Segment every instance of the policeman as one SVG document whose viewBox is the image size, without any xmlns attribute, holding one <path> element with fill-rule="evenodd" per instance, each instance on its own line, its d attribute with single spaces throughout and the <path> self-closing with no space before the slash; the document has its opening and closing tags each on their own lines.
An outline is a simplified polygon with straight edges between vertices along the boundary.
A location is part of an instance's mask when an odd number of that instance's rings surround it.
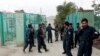
<svg viewBox="0 0 100 56">
<path fill-rule="evenodd" d="M 76 49 L 77 46 L 78 41 L 79 43 L 78 36 L 80 29 L 79 23 L 77 23 L 77 29 L 75 31 L 75 44 L 74 44 Z"/>
<path fill-rule="evenodd" d="M 99 37 L 99 33 L 95 30 L 96 29 L 88 25 L 88 21 L 85 17 L 84 20 L 83 18 L 81 22 L 82 24 L 82 29 L 80 31 L 78 37 L 79 35 L 79 44 L 78 55 L 76 56 L 84 56 L 82 55 L 87 56 L 91 56 L 92 52 L 92 50 L 93 40 Z"/>
<path fill-rule="evenodd" d="M 31 45 L 29 47 L 29 52 L 32 52 L 32 49 L 31 51 L 33 44 L 33 35 L 34 35 L 32 26 L 33 25 L 29 24 L 27 30 L 26 29 L 25 40 L 25 45 L 23 50 L 25 53 L 25 49 L 29 46 L 27 45 Z"/>
<path fill-rule="evenodd" d="M 43 30 L 44 34 L 45 39 L 46 37 L 46 27 L 44 23 L 42 23 Z"/>
<path fill-rule="evenodd" d="M 54 41 L 58 41 L 59 32 L 58 25 L 56 25 L 55 28 L 55 38 L 56 40 Z"/>
<path fill-rule="evenodd" d="M 63 41 L 64 35 L 64 27 L 65 26 L 61 25 L 60 30 L 60 35 L 61 41 Z"/>
<path fill-rule="evenodd" d="M 37 35 L 38 43 L 38 52 L 41 53 L 43 53 L 39 50 L 43 47 L 46 52 L 49 50 L 46 48 L 45 40 L 44 42 L 44 36 L 42 24 L 39 24 L 39 27 Z"/>
<path fill-rule="evenodd" d="M 50 23 L 46 29 L 47 33 L 48 31 L 48 44 L 50 40 L 52 44 L 53 43 L 52 38 L 52 30 L 54 30 L 51 26 L 51 24 Z"/>
<path fill-rule="evenodd" d="M 71 48 L 74 48 L 74 38 L 73 40 L 74 36 L 74 30 L 71 22 L 69 25 L 70 30 L 72 34 L 71 35 L 71 42 L 72 40 L 71 45 L 72 43 Z"/>
<path fill-rule="evenodd" d="M 61 54 L 66 54 L 66 41 L 65 34 L 66 36 L 65 32 L 66 34 L 66 29 L 64 25 L 64 31 L 63 36 L 64 34 L 63 41 L 63 49 L 65 51 Z"/>
<path fill-rule="evenodd" d="M 35 32 L 34 27 L 32 27 L 31 36 L 33 40 L 32 39 L 33 43 L 32 41 L 33 44 L 33 47 L 36 47 L 35 42 Z"/>
<path fill-rule="evenodd" d="M 72 36 L 71 38 L 72 33 L 70 27 L 69 28 L 69 23 L 67 22 L 66 21 L 64 25 L 65 25 L 64 33 L 64 37 L 63 46 L 64 50 L 63 54 L 67 54 L 68 56 L 72 56 L 71 50 L 72 40 Z"/>
</svg>

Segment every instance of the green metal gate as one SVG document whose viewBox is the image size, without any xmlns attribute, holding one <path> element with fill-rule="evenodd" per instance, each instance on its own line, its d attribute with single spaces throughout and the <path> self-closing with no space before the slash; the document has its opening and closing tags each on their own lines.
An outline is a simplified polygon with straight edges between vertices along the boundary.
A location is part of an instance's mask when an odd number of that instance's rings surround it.
<svg viewBox="0 0 100 56">
<path fill-rule="evenodd" d="M 9 41 L 13 41 L 14 40 L 16 36 L 15 29 L 16 29 L 15 25 L 15 21 L 14 14 L 12 13 L 0 12 L 0 38 L 3 46 L 4 44 L 5 43 Z"/>
<path fill-rule="evenodd" d="M 25 13 L 26 22 L 26 26 L 27 25 L 31 23 L 36 31 L 38 28 L 38 24 L 43 23 L 46 25 L 46 16 L 44 15 L 37 14 L 29 13 Z"/>
<path fill-rule="evenodd" d="M 4 35 L 5 41 L 13 41 L 16 37 L 15 28 L 16 30 L 15 22 L 15 18 L 13 13 L 3 13 L 3 18 L 4 30 Z"/>
<path fill-rule="evenodd" d="M 4 13 L 0 12 L 0 39 L 1 45 L 4 45 L 4 41 L 5 43 L 4 38 L 4 32 L 3 21 L 3 14 Z"/>
</svg>

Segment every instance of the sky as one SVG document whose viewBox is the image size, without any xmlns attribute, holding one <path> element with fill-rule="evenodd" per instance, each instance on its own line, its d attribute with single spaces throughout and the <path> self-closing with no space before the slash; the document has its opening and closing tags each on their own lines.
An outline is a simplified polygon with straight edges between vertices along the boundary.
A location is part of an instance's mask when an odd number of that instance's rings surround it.
<svg viewBox="0 0 100 56">
<path fill-rule="evenodd" d="M 64 1 L 69 2 L 73 2 L 79 7 L 83 7 L 85 9 L 94 9 L 91 7 L 92 3 L 93 0 L 0 0 L 0 11 L 15 12 L 13 11 L 23 9 L 25 12 L 30 13 L 41 14 L 39 13 L 46 15 L 48 17 L 49 16 L 53 16 L 57 14 L 56 7 L 59 5 L 63 4 Z M 96 3 L 100 3 L 100 0 L 96 0 Z"/>
</svg>

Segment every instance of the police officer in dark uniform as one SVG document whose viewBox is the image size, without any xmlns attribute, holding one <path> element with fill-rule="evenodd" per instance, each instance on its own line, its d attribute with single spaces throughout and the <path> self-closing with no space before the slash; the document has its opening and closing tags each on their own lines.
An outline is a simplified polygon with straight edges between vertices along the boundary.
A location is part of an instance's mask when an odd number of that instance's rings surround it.
<svg viewBox="0 0 100 56">
<path fill-rule="evenodd" d="M 40 49 L 43 47 L 46 52 L 49 50 L 47 48 L 44 40 L 45 36 L 44 36 L 42 24 L 39 24 L 39 27 L 37 35 L 38 43 L 38 52 L 41 53 L 42 53 Z"/>
<path fill-rule="evenodd" d="M 35 31 L 33 26 L 32 28 L 31 37 L 33 37 L 33 38 L 32 42 L 33 40 L 32 44 L 33 42 L 33 47 L 36 47 L 35 42 Z"/>
<path fill-rule="evenodd" d="M 63 39 L 63 49 L 65 51 L 61 54 L 66 54 L 66 36 L 65 38 L 66 33 L 65 35 L 66 31 L 65 24 L 64 25 L 64 29 L 63 36 L 64 34 Z"/>
<path fill-rule="evenodd" d="M 65 26 L 61 25 L 60 30 L 60 35 L 61 41 L 63 41 L 64 35 L 64 27 Z"/>
<path fill-rule="evenodd" d="M 50 40 L 51 43 L 53 43 L 52 38 L 52 30 L 54 30 L 51 26 L 51 24 L 50 23 L 46 29 L 47 33 L 48 31 L 48 44 Z"/>
<path fill-rule="evenodd" d="M 25 45 L 23 50 L 25 53 L 25 50 L 28 46 L 29 44 L 29 52 L 32 52 L 32 49 L 31 51 L 33 44 L 33 39 L 34 33 L 33 28 L 31 24 L 29 24 L 27 30 L 26 29 L 25 40 Z"/>
<path fill-rule="evenodd" d="M 78 35 L 80 31 L 80 26 L 78 22 L 77 25 L 77 29 L 75 31 L 75 43 L 74 44 L 76 49 L 78 42 L 79 44 Z"/>
<path fill-rule="evenodd" d="M 99 37 L 99 33 L 95 30 L 95 28 L 89 26 L 88 24 L 88 20 L 85 18 L 83 19 L 82 19 L 81 23 L 82 21 L 82 29 L 80 31 L 78 37 L 79 35 L 79 44 L 78 55 L 76 56 L 84 56 L 82 55 L 87 56 L 91 56 L 92 52 L 92 50 L 93 40 Z"/>
<path fill-rule="evenodd" d="M 69 26 L 69 22 L 65 22 L 65 23 L 64 36 L 63 46 L 64 50 L 63 54 L 67 54 L 68 56 L 72 56 L 71 50 L 72 40 L 73 40 L 71 36 L 72 34 L 71 30 Z"/>
<path fill-rule="evenodd" d="M 71 45 L 72 43 L 71 47 L 73 50 L 74 46 L 74 38 L 73 40 L 74 36 L 74 30 L 71 22 L 69 25 L 70 30 L 72 34 L 71 35 L 71 42 L 72 40 Z"/>
</svg>

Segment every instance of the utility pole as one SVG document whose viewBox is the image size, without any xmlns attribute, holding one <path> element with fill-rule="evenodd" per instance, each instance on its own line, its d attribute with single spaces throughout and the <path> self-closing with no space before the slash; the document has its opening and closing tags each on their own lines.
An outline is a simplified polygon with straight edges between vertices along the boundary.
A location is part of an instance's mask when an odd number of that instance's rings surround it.
<svg viewBox="0 0 100 56">
<path fill-rule="evenodd" d="M 42 9 L 40 7 L 40 15 L 42 15 Z"/>
</svg>

